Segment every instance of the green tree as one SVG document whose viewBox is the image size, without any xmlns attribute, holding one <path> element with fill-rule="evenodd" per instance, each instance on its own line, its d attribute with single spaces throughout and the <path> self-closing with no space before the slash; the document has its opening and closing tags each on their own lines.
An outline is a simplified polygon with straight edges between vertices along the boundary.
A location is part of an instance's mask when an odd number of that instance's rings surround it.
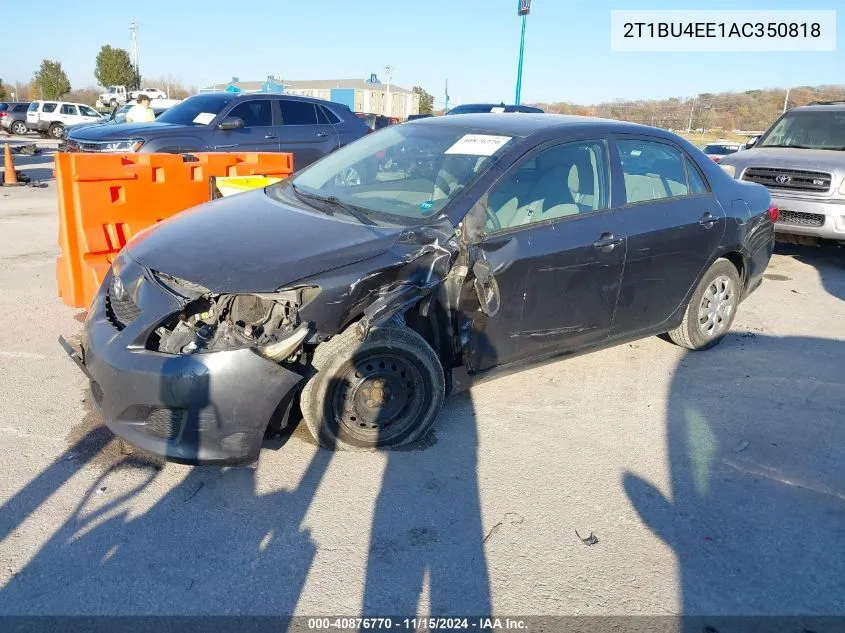
<svg viewBox="0 0 845 633">
<path fill-rule="evenodd" d="M 0 100 L 6 100 L 9 98 L 9 94 L 6 87 L 3 83 L 2 79 L 0 79 Z"/>
<path fill-rule="evenodd" d="M 34 80 L 40 89 L 41 98 L 46 99 L 58 99 L 71 91 L 71 85 L 68 78 L 63 69 L 60 62 L 44 59 L 39 69 L 34 75 Z"/>
<path fill-rule="evenodd" d="M 114 48 L 108 45 L 103 45 L 96 58 L 94 74 L 100 85 L 106 87 L 114 85 L 123 85 L 130 89 L 136 89 L 140 87 L 140 77 L 136 74 L 128 52 L 124 49 Z"/>
<path fill-rule="evenodd" d="M 420 95 L 419 104 L 419 114 L 433 114 L 434 97 L 423 88 L 420 86 L 414 86 L 413 93 Z"/>
</svg>

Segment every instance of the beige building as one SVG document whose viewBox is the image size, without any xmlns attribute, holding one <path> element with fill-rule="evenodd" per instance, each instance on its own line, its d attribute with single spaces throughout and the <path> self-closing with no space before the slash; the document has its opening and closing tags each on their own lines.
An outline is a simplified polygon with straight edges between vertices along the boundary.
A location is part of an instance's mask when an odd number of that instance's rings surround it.
<svg viewBox="0 0 845 633">
<path fill-rule="evenodd" d="M 200 92 L 220 91 L 245 92 L 276 92 L 317 98 L 344 104 L 354 111 L 388 116 L 404 119 L 413 114 L 419 114 L 420 96 L 403 87 L 392 84 L 388 87 L 386 83 L 381 83 L 373 76 L 374 81 L 359 79 L 333 80 L 283 80 L 272 76 L 264 81 L 241 81 L 235 78 L 229 83 L 212 85 L 200 90 Z"/>
</svg>

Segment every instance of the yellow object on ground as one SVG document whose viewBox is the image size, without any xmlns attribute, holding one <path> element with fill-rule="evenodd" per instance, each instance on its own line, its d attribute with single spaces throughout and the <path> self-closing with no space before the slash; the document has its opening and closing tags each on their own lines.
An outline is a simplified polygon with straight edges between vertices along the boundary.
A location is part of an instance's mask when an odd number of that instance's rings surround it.
<svg viewBox="0 0 845 633">
<path fill-rule="evenodd" d="M 212 181 L 212 188 L 216 187 L 221 197 L 223 197 L 250 190 L 268 186 L 282 180 L 282 178 L 276 177 L 250 176 L 226 176 L 224 177 L 215 177 Z M 218 197 L 213 193 L 212 197 Z"/>
</svg>

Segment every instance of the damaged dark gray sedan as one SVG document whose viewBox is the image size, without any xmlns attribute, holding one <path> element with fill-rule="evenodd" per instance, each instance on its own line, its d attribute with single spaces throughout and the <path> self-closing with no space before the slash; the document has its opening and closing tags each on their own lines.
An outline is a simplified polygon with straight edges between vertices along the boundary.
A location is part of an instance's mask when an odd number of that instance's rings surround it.
<svg viewBox="0 0 845 633">
<path fill-rule="evenodd" d="M 417 440 L 430 430 L 448 394 L 468 387 L 478 376 L 667 331 L 674 342 L 692 349 L 710 348 L 727 333 L 740 302 L 759 285 L 772 252 L 775 210 L 764 187 L 734 180 L 685 140 L 662 130 L 618 122 L 548 115 L 505 116 L 486 114 L 427 119 L 386 129 L 346 146 L 278 185 L 218 200 L 182 213 L 135 237 L 116 260 L 89 311 L 79 358 L 105 424 L 131 444 L 176 461 L 238 463 L 256 460 L 266 430 L 285 426 L 297 402 L 305 423 L 322 446 L 333 448 L 394 447 Z"/>
</svg>

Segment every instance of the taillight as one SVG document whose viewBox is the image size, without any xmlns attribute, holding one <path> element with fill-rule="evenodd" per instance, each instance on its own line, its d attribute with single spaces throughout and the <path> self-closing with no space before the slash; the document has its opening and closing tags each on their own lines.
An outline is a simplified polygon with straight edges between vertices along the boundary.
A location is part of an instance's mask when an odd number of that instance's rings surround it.
<svg viewBox="0 0 845 633">
<path fill-rule="evenodd" d="M 777 222 L 779 217 L 779 209 L 775 204 L 770 204 L 768 210 L 769 216 L 773 222 Z"/>
<path fill-rule="evenodd" d="M 715 155 L 711 155 L 710 157 L 714 163 L 719 163 L 721 159 L 720 157 Z"/>
<path fill-rule="evenodd" d="M 3 118 L 7 116 L 7 112 L 3 111 L 0 111 L 0 118 Z"/>
</svg>

